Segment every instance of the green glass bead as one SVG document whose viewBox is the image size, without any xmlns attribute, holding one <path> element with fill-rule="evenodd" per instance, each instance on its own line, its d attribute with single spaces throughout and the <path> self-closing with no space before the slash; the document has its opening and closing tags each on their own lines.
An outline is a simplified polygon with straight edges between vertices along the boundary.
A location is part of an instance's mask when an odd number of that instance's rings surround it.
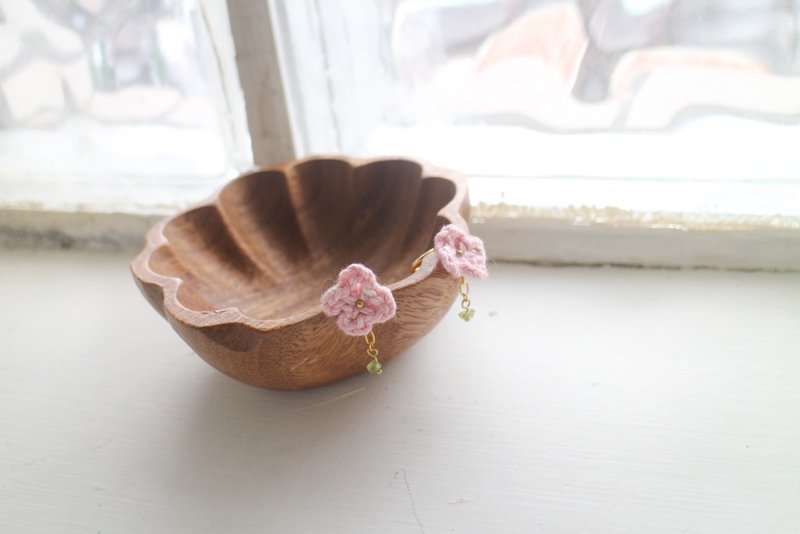
<svg viewBox="0 0 800 534">
<path fill-rule="evenodd" d="M 470 321 L 473 317 L 475 313 L 475 310 L 471 308 L 462 311 L 457 315 L 466 322 Z"/>
<path fill-rule="evenodd" d="M 382 366 L 380 362 L 376 360 L 374 360 L 367 364 L 366 368 L 369 373 L 374 375 L 378 375 L 382 374 Z"/>
</svg>

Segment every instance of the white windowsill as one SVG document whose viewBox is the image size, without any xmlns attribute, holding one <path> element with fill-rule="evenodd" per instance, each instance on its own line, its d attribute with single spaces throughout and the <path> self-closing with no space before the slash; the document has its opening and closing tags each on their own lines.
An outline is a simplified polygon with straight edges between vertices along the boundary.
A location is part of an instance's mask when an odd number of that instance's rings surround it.
<svg viewBox="0 0 800 534">
<path fill-rule="evenodd" d="M 800 271 L 800 231 L 797 217 L 738 216 L 734 217 L 642 212 L 617 208 L 598 209 L 587 206 L 550 206 L 541 208 L 499 200 L 495 189 L 481 193 L 482 180 L 474 178 L 471 182 L 473 205 L 471 223 L 472 231 L 485 240 L 490 257 L 496 261 L 518 261 L 550 265 L 618 265 L 681 268 L 699 267 L 744 270 Z M 113 204 L 104 210 L 77 204 L 61 208 L 33 203 L 0 205 L 0 247 L 86 248 L 91 249 L 134 249 L 140 247 L 147 230 L 161 218 L 187 206 L 187 200 L 198 201 L 208 197 L 216 187 L 175 189 L 172 199 L 159 204 L 131 205 L 115 209 Z M 540 196 L 552 195 L 555 189 L 549 189 Z"/>
<path fill-rule="evenodd" d="M 702 267 L 754 270 L 800 270 L 800 213 L 796 199 L 800 197 L 800 184 L 786 176 L 774 180 L 729 182 L 722 189 L 715 181 L 679 180 L 639 180 L 632 178 L 521 177 L 475 175 L 476 168 L 468 168 L 473 231 L 485 240 L 492 259 L 547 264 L 609 264 L 660 267 Z M 140 245 L 146 231 L 156 220 L 205 199 L 237 172 L 232 169 L 218 176 L 193 179 L 176 175 L 159 177 L 119 176 L 110 181 L 103 173 L 47 176 L 44 172 L 11 176 L 7 170 L 0 186 L 0 245 L 105 248 L 134 248 Z M 415 145 L 408 147 L 412 154 L 422 149 Z"/>
<path fill-rule="evenodd" d="M 238 384 L 205 365 L 138 294 L 127 268 L 130 255 L 48 251 L 4 251 L 0 267 L 0 294 L 9 305 L 0 309 L 0 473 L 0 530 L 35 532 L 369 532 L 647 532 L 800 532 L 797 443 L 800 439 L 800 372 L 797 366 L 800 274 L 494 266 L 490 278 L 471 287 L 478 316 L 467 326 L 452 314 L 378 378 L 366 375 L 306 393 L 275 393 Z"/>
</svg>

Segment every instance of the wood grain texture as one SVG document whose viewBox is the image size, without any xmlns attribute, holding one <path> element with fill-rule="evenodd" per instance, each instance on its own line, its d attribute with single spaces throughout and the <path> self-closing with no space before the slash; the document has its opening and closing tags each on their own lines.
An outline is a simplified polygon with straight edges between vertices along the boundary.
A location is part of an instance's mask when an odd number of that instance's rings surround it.
<svg viewBox="0 0 800 534">
<path fill-rule="evenodd" d="M 465 181 L 457 174 L 403 159 L 360 160 L 328 157 L 293 161 L 273 168 L 257 170 L 232 181 L 207 203 L 194 207 L 156 225 L 148 234 L 145 248 L 130 265 L 135 279 L 145 297 L 200 356 L 217 369 L 248 384 L 274 389 L 301 389 L 319 386 L 362 372 L 368 360 L 363 338 L 345 336 L 336 326 L 334 319 L 324 316 L 319 305 L 320 295 L 334 282 L 339 271 L 350 263 L 361 262 L 376 272 L 380 281 L 391 288 L 397 302 L 397 317 L 375 328 L 381 362 L 389 361 L 432 329 L 450 308 L 457 293 L 458 281 L 446 273 L 432 254 L 414 274 L 410 269 L 412 261 L 432 245 L 433 236 L 444 224 L 453 223 L 465 228 L 469 206 Z"/>
</svg>

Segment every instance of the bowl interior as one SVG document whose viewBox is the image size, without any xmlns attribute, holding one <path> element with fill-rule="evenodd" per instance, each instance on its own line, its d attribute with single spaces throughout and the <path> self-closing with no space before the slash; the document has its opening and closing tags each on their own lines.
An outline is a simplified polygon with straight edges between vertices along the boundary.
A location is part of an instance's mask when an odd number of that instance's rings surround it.
<svg viewBox="0 0 800 534">
<path fill-rule="evenodd" d="M 233 181 L 223 189 L 216 204 L 198 207 L 175 217 L 163 228 L 167 243 L 156 250 L 150 259 L 150 268 L 157 273 L 182 279 L 177 296 L 182 305 L 200 312 L 236 307 L 249 316 L 263 320 L 282 319 L 318 305 L 322 292 L 333 284 L 340 269 L 351 263 L 360 262 L 371 268 L 383 284 L 392 284 L 410 275 L 410 265 L 417 256 L 429 248 L 438 229 L 449 222 L 437 213 L 454 198 L 456 186 L 446 178 L 423 177 L 421 165 L 407 160 L 383 160 L 355 167 L 342 160 L 320 159 L 304 161 L 284 171 L 274 170 L 255 172 Z"/>
</svg>

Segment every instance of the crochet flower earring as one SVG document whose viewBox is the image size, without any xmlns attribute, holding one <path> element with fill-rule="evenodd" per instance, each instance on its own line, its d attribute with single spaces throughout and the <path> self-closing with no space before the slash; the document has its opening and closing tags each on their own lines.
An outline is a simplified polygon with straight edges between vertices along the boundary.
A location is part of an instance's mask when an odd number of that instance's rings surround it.
<svg viewBox="0 0 800 534">
<path fill-rule="evenodd" d="M 488 271 L 486 265 L 486 255 L 482 239 L 470 235 L 452 223 L 441 228 L 434 238 L 434 248 L 421 255 L 412 265 L 412 270 L 418 269 L 424 257 L 431 253 L 435 252 L 445 270 L 460 281 L 461 306 L 462 310 L 458 315 L 465 321 L 470 321 L 476 312 L 471 306 L 471 301 L 469 297 L 469 285 L 465 277 L 483 280 L 488 277 Z"/>
<path fill-rule="evenodd" d="M 386 322 L 396 315 L 396 302 L 389 288 L 378 283 L 376 275 L 368 268 L 360 264 L 351 264 L 340 272 L 336 285 L 328 289 L 321 297 L 322 310 L 328 317 L 336 317 L 338 327 L 346 334 L 352 336 L 364 336 L 367 344 L 366 354 L 372 359 L 365 367 L 370 374 L 382 375 L 382 366 L 378 358 L 378 351 L 375 345 L 375 335 L 372 329 L 374 324 Z"/>
</svg>

